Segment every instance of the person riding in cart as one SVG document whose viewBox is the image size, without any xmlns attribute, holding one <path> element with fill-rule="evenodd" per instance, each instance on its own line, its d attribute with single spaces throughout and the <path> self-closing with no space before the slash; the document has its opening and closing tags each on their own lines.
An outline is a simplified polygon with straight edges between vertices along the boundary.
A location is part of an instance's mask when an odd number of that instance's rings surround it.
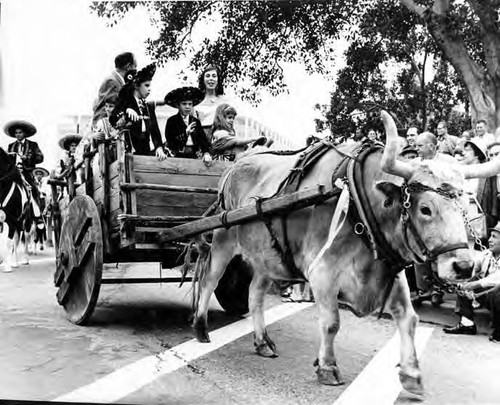
<svg viewBox="0 0 500 405">
<path fill-rule="evenodd" d="M 165 104 L 178 109 L 178 113 L 168 118 L 165 129 L 166 144 L 169 152 L 176 157 L 191 158 L 195 159 L 201 157 L 206 165 L 211 163 L 212 159 L 209 153 L 210 147 L 210 142 L 207 137 L 199 119 L 193 116 L 193 107 L 200 103 L 204 97 L 202 91 L 195 87 L 182 87 L 171 91 L 164 97 Z"/>
<path fill-rule="evenodd" d="M 76 179 L 76 172 L 81 166 L 82 162 L 76 162 L 75 154 L 77 147 L 83 138 L 80 134 L 68 134 L 59 139 L 58 145 L 65 151 L 65 157 L 60 160 L 60 173 L 56 178 L 61 178 L 65 177 L 70 174 L 71 170 L 74 169 L 75 181 Z"/>
<path fill-rule="evenodd" d="M 120 90 L 116 105 L 109 118 L 109 123 L 125 133 L 125 140 L 126 150 L 138 155 L 152 155 L 150 141 L 152 141 L 154 148 L 154 153 L 160 160 L 164 160 L 166 156 L 163 149 L 163 144 L 161 134 L 159 129 L 155 112 L 155 102 L 145 102 L 151 91 L 151 82 L 156 70 L 156 65 L 152 63 L 136 73 L 126 85 Z"/>
</svg>

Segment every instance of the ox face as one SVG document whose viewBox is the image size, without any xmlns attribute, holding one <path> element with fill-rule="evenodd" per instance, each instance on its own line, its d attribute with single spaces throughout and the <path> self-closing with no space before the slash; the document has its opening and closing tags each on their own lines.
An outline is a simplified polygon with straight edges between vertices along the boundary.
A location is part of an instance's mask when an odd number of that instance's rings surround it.
<svg viewBox="0 0 500 405">
<path fill-rule="evenodd" d="M 437 162 L 430 162 L 420 167 L 410 179 L 409 183 L 416 182 L 426 185 L 431 189 L 445 191 L 444 195 L 434 191 L 427 191 L 413 194 L 410 212 L 419 236 L 431 252 L 438 252 L 454 246 L 467 245 L 467 235 L 462 213 L 462 209 L 464 202 L 461 196 L 464 183 L 463 174 L 448 165 L 444 165 Z M 441 253 L 434 258 L 434 268 L 440 278 L 449 281 L 463 280 L 470 277 L 474 265 L 468 248 L 462 248 Z"/>
<path fill-rule="evenodd" d="M 467 246 L 467 235 L 461 209 L 464 205 L 460 196 L 464 180 L 462 175 L 448 166 L 442 167 L 429 162 L 429 164 L 422 164 L 408 181 L 410 188 L 409 195 L 402 195 L 401 188 L 393 184 L 390 188 L 385 184 L 376 185 L 378 189 L 394 200 L 399 200 L 399 211 L 405 216 L 402 206 L 403 202 L 409 203 L 406 213 L 406 230 L 403 221 L 401 221 L 403 241 L 402 254 L 409 259 L 415 262 L 434 260 L 433 267 L 440 278 L 449 281 L 455 281 L 469 278 L 473 267 L 473 262 Z M 422 243 L 431 254 L 426 253 Z M 464 246 L 458 249 L 454 249 L 458 246 Z"/>
</svg>

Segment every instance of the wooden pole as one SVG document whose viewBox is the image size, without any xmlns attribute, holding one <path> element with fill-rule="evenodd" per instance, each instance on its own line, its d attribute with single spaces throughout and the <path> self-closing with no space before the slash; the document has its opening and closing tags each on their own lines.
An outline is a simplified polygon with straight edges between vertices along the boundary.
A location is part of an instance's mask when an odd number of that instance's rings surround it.
<svg viewBox="0 0 500 405">
<path fill-rule="evenodd" d="M 217 228 L 228 227 L 251 221 L 260 217 L 256 205 L 252 204 L 236 209 L 224 212 L 218 215 L 208 217 L 181 225 L 171 228 L 164 229 L 158 238 L 158 243 L 165 243 L 197 235 Z M 319 184 L 317 188 L 310 188 L 302 190 L 282 196 L 265 200 L 261 203 L 262 214 L 267 215 L 278 215 L 319 203 L 328 199 L 339 193 L 340 189 L 327 188 Z"/>
<path fill-rule="evenodd" d="M 219 189 L 215 188 L 189 187 L 190 186 L 177 186 L 156 184 L 140 183 L 125 183 L 120 185 L 121 190 L 141 190 L 145 189 L 149 190 L 166 191 L 178 192 L 197 193 L 217 194 Z"/>
</svg>

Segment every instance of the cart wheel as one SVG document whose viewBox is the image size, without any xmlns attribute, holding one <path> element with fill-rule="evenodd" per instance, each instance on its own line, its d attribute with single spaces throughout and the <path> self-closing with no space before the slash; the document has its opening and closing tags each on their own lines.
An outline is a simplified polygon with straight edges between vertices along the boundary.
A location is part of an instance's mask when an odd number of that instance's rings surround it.
<svg viewBox="0 0 500 405">
<path fill-rule="evenodd" d="M 85 195 L 79 195 L 74 198 L 70 204 L 62 227 L 57 254 L 57 266 L 54 280 L 56 287 L 60 287 L 57 293 L 58 303 L 64 307 L 69 320 L 73 323 L 80 325 L 86 324 L 90 318 L 96 305 L 101 283 L 103 260 L 103 242 L 100 218 L 97 208 L 93 200 Z"/>
<path fill-rule="evenodd" d="M 242 316 L 249 312 L 248 300 L 249 298 L 249 289 L 253 274 L 251 267 L 246 264 L 238 255 L 229 263 L 222 278 L 221 278 L 215 291 L 216 298 L 221 306 L 228 314 Z"/>
</svg>

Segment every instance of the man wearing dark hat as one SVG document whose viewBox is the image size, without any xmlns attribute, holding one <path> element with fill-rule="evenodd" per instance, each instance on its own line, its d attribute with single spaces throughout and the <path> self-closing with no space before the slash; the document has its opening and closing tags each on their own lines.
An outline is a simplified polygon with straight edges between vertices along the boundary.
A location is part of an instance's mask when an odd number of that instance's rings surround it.
<svg viewBox="0 0 500 405">
<path fill-rule="evenodd" d="M 137 67 L 136 59 L 133 53 L 129 52 L 125 52 L 115 56 L 115 69 L 110 76 L 106 77 L 99 88 L 98 94 L 93 107 L 93 117 L 92 124 L 95 125 L 99 119 L 106 117 L 105 106 L 105 102 L 108 97 L 112 95 L 118 96 L 119 91 L 126 84 L 125 77 L 126 73 L 130 71 L 134 71 Z"/>
<path fill-rule="evenodd" d="M 44 156 L 37 143 L 26 139 L 36 134 L 37 131 L 34 125 L 25 121 L 16 120 L 8 123 L 4 126 L 4 131 L 8 136 L 16 138 L 18 140 L 8 145 L 8 153 L 19 156 L 21 161 L 21 171 L 25 179 L 32 188 L 33 197 L 38 204 L 39 198 L 37 187 L 36 187 L 33 175 L 33 171 L 36 165 L 42 163 L 44 159 Z"/>
<path fill-rule="evenodd" d="M 500 223 L 490 229 L 491 235 L 488 241 L 489 249 L 485 251 L 481 259 L 475 265 L 472 278 L 461 285 L 457 295 L 456 313 L 461 317 L 458 323 L 454 326 L 444 328 L 443 331 L 448 334 L 460 334 L 475 335 L 477 332 L 477 327 L 474 321 L 474 305 L 479 304 L 489 309 L 492 321 L 493 332 L 490 337 L 490 341 L 496 342 L 500 342 L 500 272 L 499 268 L 500 264 Z"/>
<path fill-rule="evenodd" d="M 210 164 L 211 158 L 209 153 L 210 143 L 203 130 L 200 120 L 196 118 L 192 115 L 193 107 L 201 102 L 204 96 L 200 89 L 193 87 L 181 87 L 168 93 L 165 98 L 165 103 L 173 107 L 178 108 L 178 113 L 168 118 L 165 129 L 165 134 L 167 146 L 174 156 L 188 158 L 197 158 L 203 155 L 203 160 L 205 164 Z"/>
</svg>

